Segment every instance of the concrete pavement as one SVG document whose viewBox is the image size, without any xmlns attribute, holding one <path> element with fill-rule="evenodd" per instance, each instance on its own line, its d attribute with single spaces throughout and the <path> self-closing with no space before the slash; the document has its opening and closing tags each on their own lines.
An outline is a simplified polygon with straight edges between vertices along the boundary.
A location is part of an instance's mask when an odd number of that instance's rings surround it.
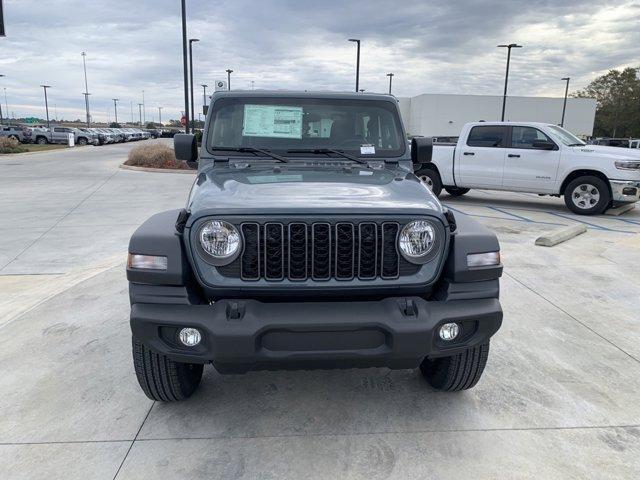
<svg viewBox="0 0 640 480">
<path fill-rule="evenodd" d="M 192 178 L 187 175 L 142 173 L 117 169 L 130 145 L 119 145 L 0 160 L 0 201 L 0 292 L 15 292 L 16 278 L 28 290 L 41 281 L 55 289 L 62 278 L 79 278 L 74 288 L 57 291 L 0 327 L 0 476 L 4 479 L 187 479 L 236 478 L 390 479 L 458 478 L 633 479 L 640 470 L 640 254 L 640 209 L 621 217 L 589 217 L 586 234 L 552 248 L 535 247 L 534 240 L 545 230 L 582 221 L 567 212 L 560 200 L 527 195 L 476 191 L 455 200 L 443 195 L 443 201 L 491 226 L 500 236 L 505 266 L 502 299 L 505 315 L 503 327 L 494 339 L 485 375 L 474 389 L 454 395 L 432 391 L 417 372 L 380 369 L 298 372 L 256 372 L 238 376 L 221 376 L 208 366 L 200 389 L 191 400 L 174 405 L 150 402 L 138 387 L 131 363 L 127 289 L 123 262 L 129 235 L 143 219 L 160 210 L 183 206 Z M 85 279 L 76 272 L 89 271 L 102 261 L 103 269 Z M 109 267 L 104 260 L 122 254 L 122 263 Z"/>
</svg>

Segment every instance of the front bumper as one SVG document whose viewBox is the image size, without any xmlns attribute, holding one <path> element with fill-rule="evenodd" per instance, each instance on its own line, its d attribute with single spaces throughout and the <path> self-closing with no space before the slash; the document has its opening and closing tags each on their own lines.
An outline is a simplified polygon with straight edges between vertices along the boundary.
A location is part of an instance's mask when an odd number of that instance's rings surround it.
<svg viewBox="0 0 640 480">
<path fill-rule="evenodd" d="M 418 297 L 391 297 L 375 301 L 343 302 L 305 302 L 265 303 L 254 300 L 220 300 L 211 305 L 190 305 L 133 303 L 131 310 L 131 326 L 133 335 L 149 347 L 179 362 L 198 363 L 212 362 L 220 373 L 239 373 L 251 370 L 373 367 L 416 368 L 425 357 L 449 356 L 485 342 L 501 327 L 502 311 L 497 298 L 444 301 L 427 301 Z M 202 340 L 196 347 L 183 347 L 178 340 L 178 331 L 186 326 L 200 329 Z M 438 336 L 438 327 L 447 322 L 457 322 L 462 329 L 456 340 L 444 343 Z"/>
<path fill-rule="evenodd" d="M 621 202 L 630 203 L 640 201 L 640 181 L 616 180 L 610 180 L 610 183 L 612 191 L 612 200 L 616 202 Z"/>
</svg>

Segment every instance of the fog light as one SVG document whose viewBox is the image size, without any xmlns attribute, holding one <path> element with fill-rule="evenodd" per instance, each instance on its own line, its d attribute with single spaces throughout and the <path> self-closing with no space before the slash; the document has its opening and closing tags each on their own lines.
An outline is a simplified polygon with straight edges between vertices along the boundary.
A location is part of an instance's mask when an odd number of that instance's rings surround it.
<svg viewBox="0 0 640 480">
<path fill-rule="evenodd" d="M 459 327 L 457 323 L 446 323 L 440 327 L 439 334 L 440 338 L 445 341 L 449 341 L 453 340 L 458 336 L 459 332 Z"/>
<path fill-rule="evenodd" d="M 192 328 L 183 328 L 179 333 L 179 341 L 186 346 L 191 347 L 195 346 L 199 344 L 201 340 L 201 335 L 198 329 Z"/>
</svg>

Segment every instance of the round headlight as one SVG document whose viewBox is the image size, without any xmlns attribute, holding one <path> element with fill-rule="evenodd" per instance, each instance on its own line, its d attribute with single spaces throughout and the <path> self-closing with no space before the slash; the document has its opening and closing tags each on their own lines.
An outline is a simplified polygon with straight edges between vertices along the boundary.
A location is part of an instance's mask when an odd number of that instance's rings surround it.
<svg viewBox="0 0 640 480">
<path fill-rule="evenodd" d="M 199 234 L 199 239 L 202 250 L 215 259 L 222 260 L 228 259 L 235 256 L 239 251 L 241 243 L 240 235 L 237 229 L 229 223 L 224 221 L 213 220 L 205 223 L 201 228 Z"/>
<path fill-rule="evenodd" d="M 434 226 L 430 222 L 421 220 L 411 222 L 404 226 L 400 234 L 399 241 L 399 247 L 402 254 L 409 260 L 420 260 L 428 254 L 433 248 L 435 244 L 436 234 Z"/>
</svg>

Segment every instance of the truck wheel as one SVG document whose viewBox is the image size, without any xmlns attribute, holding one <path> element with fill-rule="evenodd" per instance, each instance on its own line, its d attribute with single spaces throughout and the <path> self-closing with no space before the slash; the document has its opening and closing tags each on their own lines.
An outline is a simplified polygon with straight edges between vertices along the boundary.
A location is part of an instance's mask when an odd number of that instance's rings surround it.
<svg viewBox="0 0 640 480">
<path fill-rule="evenodd" d="M 601 179 L 595 176 L 583 176 L 575 179 L 568 184 L 564 193 L 565 205 L 573 212 L 580 215 L 587 215 L 600 214 L 604 212 L 608 206 L 611 200 L 611 195 L 607 184 Z"/>
<path fill-rule="evenodd" d="M 481 377 L 487 361 L 489 350 L 489 342 L 480 345 L 453 356 L 431 359 L 425 358 L 420 367 L 421 373 L 427 380 L 431 386 L 439 390 L 448 391 L 456 391 L 465 390 L 473 387 Z"/>
<path fill-rule="evenodd" d="M 450 195 L 455 197 L 464 195 L 470 191 L 470 189 L 468 188 L 462 188 L 450 186 L 446 186 L 448 187 L 444 187 L 445 191 Z"/>
<path fill-rule="evenodd" d="M 77 145 L 81 146 L 85 146 L 88 143 L 86 138 L 82 137 L 80 137 L 77 142 Z"/>
<path fill-rule="evenodd" d="M 184 400 L 190 397 L 199 385 L 203 371 L 203 365 L 176 362 L 163 355 L 154 352 L 148 348 L 134 337 L 132 337 L 133 360 L 137 378 L 140 385 L 147 397 L 153 400 L 167 402 Z"/>
<path fill-rule="evenodd" d="M 38 144 L 43 145 L 48 143 L 46 138 L 44 137 L 37 137 L 36 142 Z"/>
<path fill-rule="evenodd" d="M 439 196 L 442 190 L 442 185 L 441 180 L 439 174 L 435 170 L 427 168 L 423 168 L 415 173 L 422 183 L 426 185 L 434 194 L 434 195 Z"/>
</svg>

